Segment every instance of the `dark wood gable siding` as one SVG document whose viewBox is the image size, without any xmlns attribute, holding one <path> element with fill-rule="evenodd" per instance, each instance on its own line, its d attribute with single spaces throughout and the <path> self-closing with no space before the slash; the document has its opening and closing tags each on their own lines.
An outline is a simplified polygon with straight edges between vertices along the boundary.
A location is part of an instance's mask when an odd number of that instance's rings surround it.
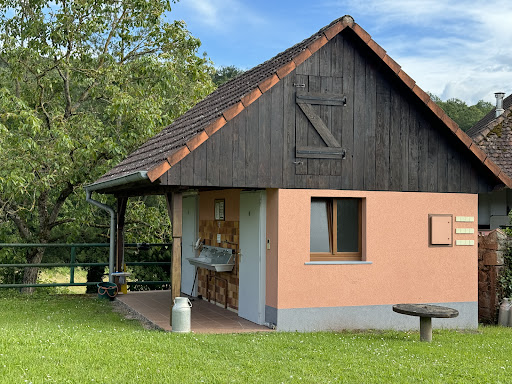
<svg viewBox="0 0 512 384">
<path fill-rule="evenodd" d="M 345 30 L 314 54 L 196 149 L 161 177 L 161 183 L 195 187 L 285 188 L 303 188 L 475 193 L 489 191 L 497 182 L 481 176 L 489 174 L 481 163 L 472 159 L 472 155 L 411 91 L 400 82 L 350 30 Z M 346 97 L 346 104 L 311 104 L 311 108 L 346 152 L 345 158 L 324 158 L 296 157 L 296 147 L 328 148 L 326 144 L 298 104 L 296 98 L 297 93 L 338 95 Z"/>
</svg>

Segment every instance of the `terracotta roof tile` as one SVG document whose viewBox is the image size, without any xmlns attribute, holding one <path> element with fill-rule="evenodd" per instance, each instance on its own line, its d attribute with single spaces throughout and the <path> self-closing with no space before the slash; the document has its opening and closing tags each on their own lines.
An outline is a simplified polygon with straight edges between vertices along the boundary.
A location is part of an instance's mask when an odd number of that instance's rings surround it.
<svg viewBox="0 0 512 384">
<path fill-rule="evenodd" d="M 334 23 L 330 26 L 323 32 L 327 39 L 330 40 L 343 30 L 344 26 L 341 22 L 341 21 Z"/>
<path fill-rule="evenodd" d="M 357 35 L 362 39 L 364 43 L 368 43 L 371 39 L 371 36 L 362 28 L 358 25 L 359 24 L 354 23 L 352 28 Z"/>
<path fill-rule="evenodd" d="M 190 151 L 188 147 L 187 146 L 183 146 L 175 151 L 167 158 L 167 162 L 169 163 L 171 167 L 178 163 L 180 161 L 190 153 Z"/>
<path fill-rule="evenodd" d="M 450 129 L 453 133 L 456 133 L 459 129 L 459 128 L 458 124 L 453 121 L 445 112 L 443 116 L 442 115 L 442 120 Z"/>
<path fill-rule="evenodd" d="M 307 48 L 305 48 L 300 54 L 294 57 L 293 60 L 296 66 L 298 66 L 304 62 L 305 60 L 311 56 L 311 51 Z"/>
<path fill-rule="evenodd" d="M 191 152 L 201 145 L 203 143 L 208 139 L 208 134 L 204 131 L 202 131 L 190 139 L 186 144 L 186 145 L 190 151 Z"/>
<path fill-rule="evenodd" d="M 282 79 L 296 68 L 296 66 L 294 62 L 292 61 L 290 61 L 277 70 L 277 74 L 280 79 Z"/>
<path fill-rule="evenodd" d="M 274 86 L 279 80 L 279 77 L 275 74 L 273 74 L 273 75 L 263 81 L 258 84 L 259 90 L 260 88 L 261 93 L 264 93 Z"/>
<path fill-rule="evenodd" d="M 470 147 L 473 143 L 472 139 L 461 129 L 459 129 L 461 128 L 457 129 L 455 133 L 458 138 L 466 145 L 466 147 L 470 148 Z"/>
<path fill-rule="evenodd" d="M 501 173 L 499 177 L 502 182 L 507 186 L 512 186 L 512 178 L 511 178 L 507 175 L 505 171 Z"/>
<path fill-rule="evenodd" d="M 328 39 L 324 36 L 326 35 L 321 35 L 321 36 L 311 43 L 308 47 L 308 49 L 312 52 L 310 53 L 314 53 L 317 51 L 322 47 L 328 42 Z"/>
<path fill-rule="evenodd" d="M 386 51 L 377 43 L 376 43 L 373 39 L 368 42 L 368 46 L 382 59 L 386 56 Z"/>
<path fill-rule="evenodd" d="M 412 90 L 426 105 L 431 100 L 430 96 L 425 92 L 416 84 Z"/>
<path fill-rule="evenodd" d="M 394 61 L 390 56 L 386 54 L 382 60 L 391 68 L 391 70 L 397 74 L 399 73 L 401 68 L 399 64 Z"/>
<path fill-rule="evenodd" d="M 216 120 L 208 125 L 205 129 L 205 131 L 208 135 L 210 137 L 217 131 L 226 124 L 226 119 L 222 116 Z"/>
<path fill-rule="evenodd" d="M 446 115 L 442 108 L 437 105 L 433 100 L 430 100 L 427 105 L 436 115 L 438 118 L 442 120 L 445 115 Z"/>
<path fill-rule="evenodd" d="M 223 115 L 227 122 L 228 121 L 232 119 L 240 113 L 244 108 L 244 106 L 242 102 L 238 102 L 227 109 L 223 112 Z"/>
<path fill-rule="evenodd" d="M 244 106 L 247 107 L 260 97 L 262 94 L 261 90 L 259 88 L 255 88 L 247 94 L 248 95 L 243 96 L 241 100 Z"/>
<path fill-rule="evenodd" d="M 403 82 L 410 88 L 413 89 L 415 85 L 415 81 L 406 73 L 401 69 L 400 70 L 398 74 L 398 75 Z"/>
<path fill-rule="evenodd" d="M 497 164 L 488 157 L 484 162 L 485 165 L 498 177 L 501 172 L 501 170 Z"/>
<path fill-rule="evenodd" d="M 475 143 L 473 143 L 470 147 L 470 149 L 481 162 L 483 163 L 487 157 L 487 154 Z"/>
<path fill-rule="evenodd" d="M 167 161 L 163 161 L 163 162 L 150 169 L 147 174 L 150 181 L 153 182 L 157 179 L 163 174 L 168 171 L 171 167 Z"/>
</svg>

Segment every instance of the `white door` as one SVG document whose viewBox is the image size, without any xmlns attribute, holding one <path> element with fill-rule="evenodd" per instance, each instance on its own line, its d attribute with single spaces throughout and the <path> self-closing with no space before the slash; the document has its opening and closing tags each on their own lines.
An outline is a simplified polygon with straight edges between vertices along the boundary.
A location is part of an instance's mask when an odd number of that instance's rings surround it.
<svg viewBox="0 0 512 384">
<path fill-rule="evenodd" d="M 181 286 L 181 292 L 182 292 L 188 295 L 197 296 L 197 280 L 194 286 L 194 290 L 192 292 L 192 287 L 195 275 L 195 267 L 188 262 L 187 258 L 195 257 L 195 252 L 194 245 L 197 239 L 198 229 L 198 197 L 196 196 L 188 196 L 183 198 L 182 208 L 183 206 L 182 220 L 183 232 L 182 237 Z"/>
<path fill-rule="evenodd" d="M 258 191 L 254 192 L 242 192 L 240 195 L 240 239 L 239 290 L 238 315 L 248 320 L 258 324 L 264 324 L 265 296 L 265 248 L 266 226 L 266 196 L 264 191 Z"/>
</svg>

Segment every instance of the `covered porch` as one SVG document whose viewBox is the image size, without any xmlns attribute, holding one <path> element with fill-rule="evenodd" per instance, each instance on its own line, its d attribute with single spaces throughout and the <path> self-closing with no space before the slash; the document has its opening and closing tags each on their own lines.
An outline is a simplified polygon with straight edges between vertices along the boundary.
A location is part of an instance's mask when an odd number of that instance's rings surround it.
<svg viewBox="0 0 512 384">
<path fill-rule="evenodd" d="M 231 333 L 254 332 L 263 332 L 272 331 L 268 327 L 259 325 L 239 317 L 237 313 L 223 308 L 196 297 L 192 303 L 191 316 L 191 331 L 195 333 Z M 171 298 L 171 291 L 166 290 L 162 291 L 150 291 L 130 292 L 124 295 L 119 295 L 117 299 L 139 315 L 143 317 L 156 326 L 166 331 L 171 331 L 170 320 L 170 310 L 169 305 Z"/>
</svg>

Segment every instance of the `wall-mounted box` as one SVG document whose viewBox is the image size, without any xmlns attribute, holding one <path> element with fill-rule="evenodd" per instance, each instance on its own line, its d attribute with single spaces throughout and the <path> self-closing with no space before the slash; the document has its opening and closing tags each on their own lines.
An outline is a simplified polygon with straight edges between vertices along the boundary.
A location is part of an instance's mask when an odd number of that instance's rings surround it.
<svg viewBox="0 0 512 384">
<path fill-rule="evenodd" d="M 453 215 L 445 214 L 429 214 L 429 245 L 434 246 L 452 246 L 453 242 Z"/>
</svg>

